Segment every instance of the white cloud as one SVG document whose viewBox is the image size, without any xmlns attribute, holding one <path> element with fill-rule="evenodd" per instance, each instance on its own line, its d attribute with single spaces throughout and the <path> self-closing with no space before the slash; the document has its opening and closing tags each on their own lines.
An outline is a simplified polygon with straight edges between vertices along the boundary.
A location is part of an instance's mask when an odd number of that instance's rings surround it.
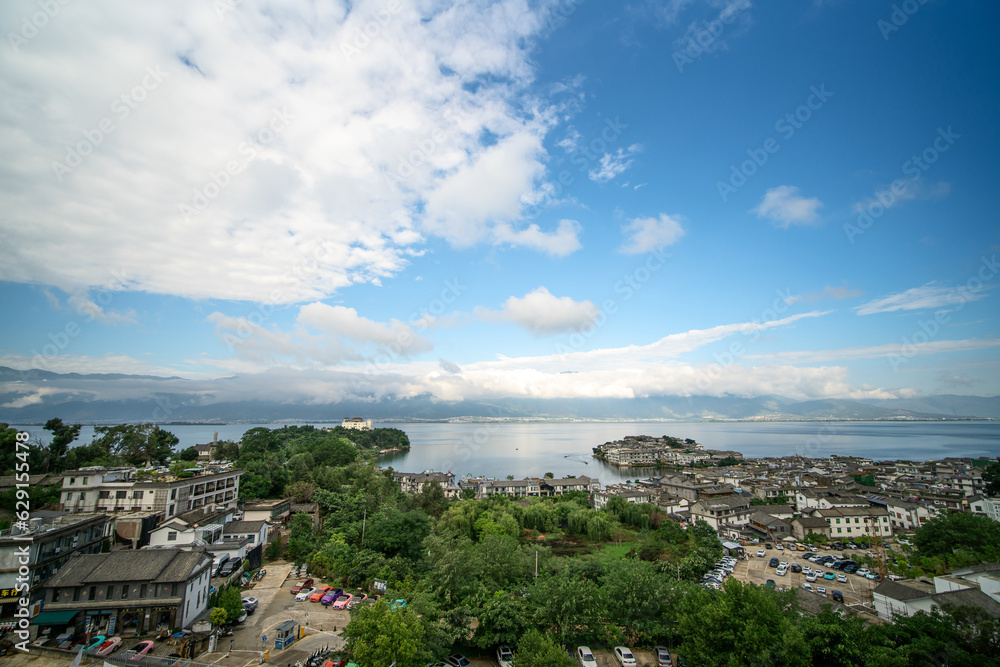
<svg viewBox="0 0 1000 667">
<path fill-rule="evenodd" d="M 805 351 L 791 351 L 769 354 L 745 355 L 748 360 L 765 360 L 796 363 L 816 363 L 839 362 L 897 356 L 908 358 L 912 356 L 981 350 L 1000 346 L 1000 339 L 968 339 L 966 340 L 946 340 L 930 341 L 916 345 L 904 343 L 893 343 L 874 346 L 845 348 L 833 350 Z"/>
<path fill-rule="evenodd" d="M 685 234 L 681 224 L 682 217 L 660 214 L 659 218 L 640 218 L 632 219 L 622 227 L 622 232 L 626 237 L 625 243 L 621 246 L 620 251 L 627 254 L 639 254 L 674 244 Z"/>
<path fill-rule="evenodd" d="M 760 204 L 751 211 L 759 217 L 770 219 L 775 226 L 785 229 L 793 225 L 813 225 L 819 222 L 817 209 L 823 205 L 819 199 L 801 197 L 798 187 L 784 185 L 768 189 Z"/>
<path fill-rule="evenodd" d="M 501 320 L 509 321 L 535 334 L 549 334 L 577 330 L 593 322 L 598 313 L 597 307 L 588 300 L 580 302 L 568 297 L 555 297 L 544 287 L 540 287 L 522 297 L 511 297 L 506 300 L 502 309 L 498 311 L 478 309 L 477 314 L 483 319 L 496 321 Z"/>
<path fill-rule="evenodd" d="M 544 232 L 534 223 L 523 229 L 515 230 L 511 225 L 505 224 L 497 225 L 493 231 L 493 237 L 497 243 L 506 244 L 517 247 L 519 246 L 541 251 L 553 256 L 561 257 L 566 256 L 580 249 L 579 234 L 581 230 L 579 223 L 573 220 L 564 219 L 560 221 L 556 230 L 549 233 Z"/>
<path fill-rule="evenodd" d="M 784 301 L 788 304 L 817 301 L 829 298 L 829 299 L 840 300 L 861 296 L 865 293 L 860 290 L 855 290 L 843 287 L 827 286 L 817 292 L 804 293 L 791 296 Z"/>
<path fill-rule="evenodd" d="M 951 184 L 943 181 L 932 185 L 925 184 L 921 180 L 900 179 L 887 186 L 876 191 L 875 195 L 855 203 L 853 207 L 854 212 L 858 214 L 872 210 L 875 206 L 886 209 L 893 208 L 906 201 L 917 199 L 935 199 L 942 198 L 950 194 Z"/>
<path fill-rule="evenodd" d="M 870 301 L 856 308 L 859 315 L 868 315 L 888 312 L 955 307 L 969 301 L 979 300 L 985 296 L 984 291 L 959 290 L 930 282 L 920 287 L 912 288 L 905 291 Z"/>
<path fill-rule="evenodd" d="M 395 14 L 380 0 L 325 4 L 288 0 L 278 12 L 265 0 L 243 0 L 219 17 L 212 3 L 173 2 L 151 8 L 99 0 L 67 4 L 26 46 L 1 50 L 0 151 L 18 157 L 0 177 L 0 208 L 18 215 L 0 224 L 8 254 L 0 267 L 0 280 L 55 286 L 73 295 L 103 283 L 110 266 L 130 275 L 129 289 L 191 297 L 294 303 L 321 299 L 347 284 L 382 280 L 397 273 L 428 235 L 438 235 L 457 245 L 499 242 L 494 226 L 515 223 L 543 183 L 546 133 L 563 118 L 532 90 L 534 41 L 547 31 L 552 0 L 527 5 L 520 0 L 502 0 L 489 4 L 460 0 L 448 5 L 400 3 Z M 39 7 L 24 0 L 0 4 L 0 20 L 13 27 Z M 358 41 L 381 11 L 384 23 L 367 43 Z M 55 174 L 52 163 L 77 164 L 75 154 L 84 154 L 72 172 Z M 521 245 L 546 249 L 552 244 L 536 239 Z M 180 205 L 203 209 L 185 218 Z M 486 132 L 497 139 L 490 147 L 480 140 Z"/>
<path fill-rule="evenodd" d="M 599 159 L 599 169 L 591 169 L 588 173 L 588 177 L 595 182 L 604 183 L 610 181 L 630 168 L 633 163 L 632 156 L 641 151 L 642 147 L 638 144 L 632 144 L 627 149 L 619 148 L 613 153 L 606 153 Z"/>
</svg>

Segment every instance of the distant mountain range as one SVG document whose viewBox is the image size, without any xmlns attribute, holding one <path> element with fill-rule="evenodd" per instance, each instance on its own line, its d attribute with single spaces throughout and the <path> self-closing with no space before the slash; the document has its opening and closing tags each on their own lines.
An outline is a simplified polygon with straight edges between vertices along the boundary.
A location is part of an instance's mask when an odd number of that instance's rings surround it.
<svg viewBox="0 0 1000 667">
<path fill-rule="evenodd" d="M 680 420 L 743 419 L 807 420 L 830 419 L 882 420 L 887 419 L 951 419 L 1000 418 L 1000 396 L 989 397 L 941 395 L 909 399 L 873 400 L 830 399 L 799 401 L 775 395 L 752 397 L 724 396 L 662 396 L 628 399 L 547 399 L 513 398 L 467 401 L 441 401 L 429 395 L 409 398 L 355 399 L 326 402 L 262 400 L 256 396 L 267 393 L 259 389 L 241 394 L 238 389 L 250 381 L 239 377 L 205 381 L 122 374 L 62 374 L 39 370 L 22 371 L 0 366 L 0 421 L 11 423 L 37 423 L 57 416 L 68 422 L 251 422 L 336 421 L 352 415 L 381 420 L 513 419 L 657 419 Z"/>
</svg>

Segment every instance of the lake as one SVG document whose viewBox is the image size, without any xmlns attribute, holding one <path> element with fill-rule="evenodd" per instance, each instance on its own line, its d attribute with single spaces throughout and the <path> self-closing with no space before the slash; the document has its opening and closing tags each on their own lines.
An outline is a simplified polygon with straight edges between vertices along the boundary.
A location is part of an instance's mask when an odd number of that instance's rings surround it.
<svg viewBox="0 0 1000 667">
<path fill-rule="evenodd" d="M 379 426 L 399 428 L 409 435 L 412 450 L 401 455 L 381 457 L 380 463 L 400 471 L 417 472 L 429 469 L 501 478 L 511 475 L 518 479 L 552 472 L 556 477 L 582 475 L 600 478 L 603 485 L 650 475 L 651 469 L 619 469 L 591 459 L 592 447 L 630 435 L 666 435 L 694 439 L 709 449 L 736 450 L 751 458 L 800 454 L 812 457 L 855 455 L 881 460 L 926 460 L 950 457 L 1000 457 L 1000 421 L 947 422 L 634 422 L 418 423 L 388 423 Z M 181 448 L 211 441 L 217 431 L 221 440 L 238 440 L 246 430 L 258 427 L 280 428 L 281 424 L 230 424 L 222 425 L 162 425 L 179 438 Z M 78 442 L 89 443 L 93 436 L 93 426 L 84 426 Z M 48 438 L 48 433 L 36 425 L 14 427 Z"/>
</svg>

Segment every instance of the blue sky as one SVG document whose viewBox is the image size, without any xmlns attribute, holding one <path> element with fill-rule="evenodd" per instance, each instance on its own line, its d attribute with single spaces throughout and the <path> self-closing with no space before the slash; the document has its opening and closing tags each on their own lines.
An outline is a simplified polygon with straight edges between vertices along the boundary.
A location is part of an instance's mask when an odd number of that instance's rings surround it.
<svg viewBox="0 0 1000 667">
<path fill-rule="evenodd" d="M 5 165 L 0 171 L 0 297 L 9 316 L 0 341 L 0 364 L 19 369 L 174 376 L 193 380 L 204 401 L 244 398 L 325 402 L 357 396 L 430 395 L 446 400 L 515 396 L 783 395 L 794 398 L 888 398 L 940 394 L 999 395 L 997 123 L 997 8 L 990 3 L 817 1 L 515 2 L 226 2 L 176 2 L 153 10 L 103 2 L 66 4 L 47 17 L 31 2 L 4 2 L 0 126 Z M 6 387 L 9 409 L 38 403 L 52 390 L 23 382 Z M 235 394 L 212 381 L 233 375 L 244 378 Z"/>
</svg>

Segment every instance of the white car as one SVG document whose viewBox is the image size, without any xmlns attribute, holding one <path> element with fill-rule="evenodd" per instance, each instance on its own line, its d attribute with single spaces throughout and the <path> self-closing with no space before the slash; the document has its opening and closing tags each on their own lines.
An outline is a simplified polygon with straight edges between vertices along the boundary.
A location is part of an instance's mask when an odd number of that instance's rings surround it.
<svg viewBox="0 0 1000 667">
<path fill-rule="evenodd" d="M 637 663 L 631 651 L 626 647 L 614 647 L 614 655 L 618 663 L 622 667 L 636 667 Z"/>
<path fill-rule="evenodd" d="M 779 567 L 787 568 L 789 565 L 790 564 L 786 561 L 782 561 L 779 563 Z"/>
<path fill-rule="evenodd" d="M 787 573 L 787 567 L 783 566 L 779 566 L 775 571 L 776 576 L 785 576 Z"/>
<path fill-rule="evenodd" d="M 813 589 L 813 587 L 808 583 L 804 583 L 801 587 L 805 590 L 812 591 Z"/>
<path fill-rule="evenodd" d="M 827 591 L 828 590 L 824 587 L 821 586 L 816 588 L 817 593 L 825 595 Z"/>
<path fill-rule="evenodd" d="M 776 549 L 780 551 L 784 551 L 784 547 L 780 543 L 775 545 Z"/>
<path fill-rule="evenodd" d="M 311 595 L 316 592 L 317 588 L 304 588 L 296 595 L 295 599 L 298 601 L 304 601 L 308 600 Z"/>
<path fill-rule="evenodd" d="M 508 646 L 500 646 L 497 650 L 497 659 L 500 667 L 514 667 L 514 656 L 511 650 Z"/>
<path fill-rule="evenodd" d="M 847 576 L 844 574 L 838 574 L 837 577 L 837 581 L 841 583 L 847 583 L 848 581 Z"/>
<path fill-rule="evenodd" d="M 766 556 L 766 553 L 764 549 L 758 549 L 756 553 L 757 557 L 758 557 L 762 558 Z"/>
<path fill-rule="evenodd" d="M 806 575 L 806 581 L 809 582 L 815 582 L 817 578 L 816 574 L 811 572 L 810 573 Z"/>
<path fill-rule="evenodd" d="M 580 667 L 598 667 L 596 659 L 589 647 L 585 646 L 581 646 L 577 648 L 577 657 Z"/>
<path fill-rule="evenodd" d="M 865 577 L 870 571 L 867 567 L 863 567 L 856 570 L 855 574 L 859 576 Z"/>
</svg>

